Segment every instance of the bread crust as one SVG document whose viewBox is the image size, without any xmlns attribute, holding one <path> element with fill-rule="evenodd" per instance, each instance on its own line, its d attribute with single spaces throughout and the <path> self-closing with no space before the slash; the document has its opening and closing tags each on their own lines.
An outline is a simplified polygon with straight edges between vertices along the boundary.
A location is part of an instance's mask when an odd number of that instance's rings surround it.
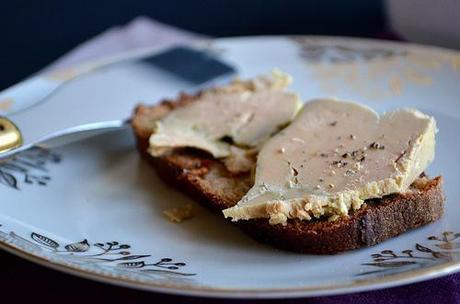
<svg viewBox="0 0 460 304">
<path fill-rule="evenodd" d="M 367 200 L 362 208 L 351 214 L 331 222 L 324 219 L 308 221 L 289 219 L 286 225 L 270 225 L 267 219 L 257 219 L 235 222 L 242 230 L 256 240 L 278 248 L 296 252 L 318 254 L 331 254 L 377 244 L 407 231 L 436 221 L 443 216 L 445 199 L 442 187 L 442 176 L 427 181 L 423 186 L 414 187 L 406 193 L 390 195 L 380 199 Z M 156 170 L 158 174 L 166 183 L 190 196 L 209 209 L 217 212 L 235 205 L 252 186 L 252 181 L 249 173 L 235 175 L 228 171 L 223 164 L 206 153 L 190 149 L 178 149 L 166 156 L 154 157 L 147 153 L 148 141 L 151 131 L 151 121 L 158 119 L 175 108 L 193 101 L 195 96 L 183 95 L 176 101 L 165 101 L 155 106 L 138 106 L 133 114 L 132 125 L 137 141 L 137 146 L 140 153 Z"/>
</svg>

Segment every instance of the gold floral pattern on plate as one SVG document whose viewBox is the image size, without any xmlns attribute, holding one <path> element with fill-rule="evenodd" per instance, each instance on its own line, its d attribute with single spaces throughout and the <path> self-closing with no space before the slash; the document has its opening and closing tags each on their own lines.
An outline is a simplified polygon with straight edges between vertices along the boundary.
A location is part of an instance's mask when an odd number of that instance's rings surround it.
<svg viewBox="0 0 460 304">
<path fill-rule="evenodd" d="M 332 42 L 319 42 L 310 38 L 294 37 L 293 40 L 298 47 L 299 56 L 308 66 L 313 78 L 319 82 L 320 90 L 331 96 L 343 93 L 344 88 L 348 89 L 352 94 L 356 94 L 372 100 L 381 100 L 402 95 L 408 86 L 416 86 L 421 87 L 433 85 L 436 80 L 435 74 L 443 70 L 454 72 L 460 71 L 460 55 L 453 52 L 442 52 L 435 50 L 421 50 L 413 51 L 409 48 L 400 47 L 396 48 L 377 46 L 370 44 L 359 44 Z"/>
<path fill-rule="evenodd" d="M 445 262 L 454 261 L 456 257 L 460 257 L 460 242 L 455 241 L 460 238 L 460 233 L 456 233 L 451 231 L 445 231 L 439 236 L 434 236 L 434 235 L 427 237 L 429 244 L 424 244 L 416 243 L 412 249 L 407 249 L 400 251 L 386 249 L 371 255 L 372 262 L 363 263 L 362 266 L 371 266 L 372 270 L 366 270 L 358 274 L 358 276 L 362 276 L 379 273 L 384 274 L 388 274 L 411 270 L 413 269 L 429 267 L 431 265 L 439 264 L 440 261 Z"/>
</svg>

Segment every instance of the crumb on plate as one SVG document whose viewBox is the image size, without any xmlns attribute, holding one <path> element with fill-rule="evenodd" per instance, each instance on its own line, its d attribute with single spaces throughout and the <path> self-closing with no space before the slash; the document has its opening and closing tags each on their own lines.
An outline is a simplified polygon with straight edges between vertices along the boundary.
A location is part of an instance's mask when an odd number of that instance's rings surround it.
<svg viewBox="0 0 460 304">
<path fill-rule="evenodd" d="M 191 218 L 194 216 L 192 204 L 187 204 L 187 205 L 180 207 L 173 208 L 167 209 L 163 211 L 164 215 L 168 218 L 168 220 L 175 223 L 179 223 L 183 222 L 183 221 Z"/>
</svg>

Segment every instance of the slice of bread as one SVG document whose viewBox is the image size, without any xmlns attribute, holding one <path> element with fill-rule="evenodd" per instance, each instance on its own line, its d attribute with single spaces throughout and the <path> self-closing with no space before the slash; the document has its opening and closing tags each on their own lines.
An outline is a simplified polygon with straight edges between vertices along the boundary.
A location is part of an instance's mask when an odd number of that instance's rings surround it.
<svg viewBox="0 0 460 304">
<path fill-rule="evenodd" d="M 414 228 L 419 227 L 438 220 L 443 215 L 445 198 L 442 189 L 442 177 L 437 177 L 430 180 L 422 176 L 411 187 L 407 193 L 390 195 L 380 199 L 367 200 L 362 208 L 346 217 L 331 221 L 324 219 L 305 221 L 290 219 L 286 225 L 270 225 L 267 219 L 242 220 L 235 223 L 250 236 L 259 241 L 279 248 L 303 253 L 328 254 L 374 245 Z M 227 170 L 223 163 L 204 152 L 191 149 L 176 149 L 171 154 L 160 157 L 153 157 L 146 152 L 154 121 L 162 117 L 172 110 L 195 100 L 197 96 L 181 95 L 177 101 L 166 101 L 154 106 L 137 106 L 132 119 L 132 125 L 137 141 L 139 151 L 153 166 L 164 181 L 175 188 L 184 192 L 208 208 L 217 212 L 235 205 L 251 187 L 253 182 L 249 173 L 234 174 Z"/>
</svg>

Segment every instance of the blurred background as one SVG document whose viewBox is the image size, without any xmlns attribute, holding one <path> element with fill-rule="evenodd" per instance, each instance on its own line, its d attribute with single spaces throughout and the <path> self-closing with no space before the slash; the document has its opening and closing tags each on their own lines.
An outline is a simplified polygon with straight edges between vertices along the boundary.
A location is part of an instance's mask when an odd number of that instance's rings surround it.
<svg viewBox="0 0 460 304">
<path fill-rule="evenodd" d="M 77 1 L 48 0 L 42 1 L 20 1 L 0 1 L 0 10 L 2 14 L 0 21 L 0 30 L 2 41 L 0 64 L 2 71 L 0 75 L 0 90 L 13 84 L 38 71 L 62 55 L 86 40 L 112 27 L 123 25 L 139 16 L 145 16 L 167 24 L 194 32 L 216 37 L 250 35 L 296 34 L 353 36 L 416 41 L 460 48 L 460 2 L 453 0 L 436 1 L 432 0 L 357 0 L 353 1 L 329 0 L 312 0 L 308 1 L 294 0 L 198 0 L 194 1 L 178 0 L 159 1 L 145 0 L 129 1 L 125 0 Z M 457 36 L 456 42 L 451 36 Z"/>
</svg>

